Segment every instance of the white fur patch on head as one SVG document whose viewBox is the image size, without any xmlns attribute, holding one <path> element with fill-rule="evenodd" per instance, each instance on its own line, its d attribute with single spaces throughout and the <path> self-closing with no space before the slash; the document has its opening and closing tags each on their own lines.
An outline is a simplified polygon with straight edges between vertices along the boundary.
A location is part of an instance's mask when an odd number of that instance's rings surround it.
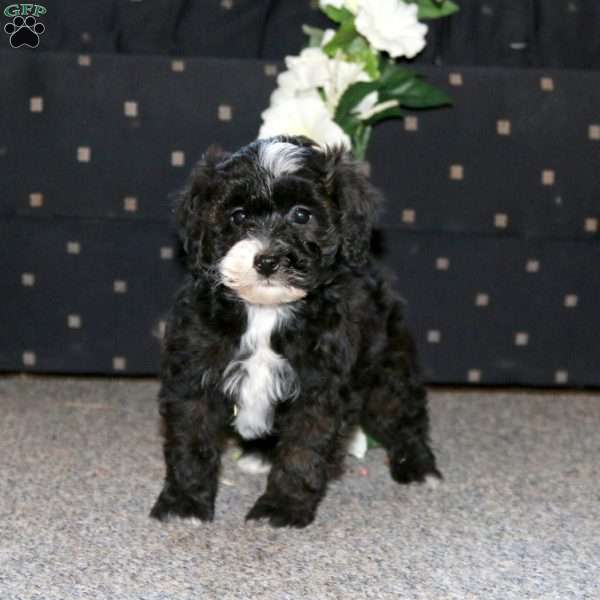
<svg viewBox="0 0 600 600">
<path fill-rule="evenodd" d="M 257 306 L 247 305 L 247 329 L 241 339 L 239 350 L 235 359 L 228 365 L 223 374 L 223 391 L 235 399 L 238 410 L 235 420 L 235 427 L 243 438 L 255 438 L 270 432 L 273 421 L 273 405 L 279 401 L 296 397 L 299 392 L 298 382 L 295 373 L 287 360 L 272 350 L 270 343 L 272 333 L 286 322 L 292 316 L 292 310 L 286 307 Z"/>
<path fill-rule="evenodd" d="M 265 246 L 260 240 L 253 238 L 247 238 L 236 243 L 227 253 L 218 265 L 223 284 L 236 292 L 239 297 L 252 304 L 263 305 L 275 305 L 293 302 L 302 298 L 306 295 L 306 291 L 296 287 L 283 285 L 275 280 L 266 280 L 254 269 L 254 260 L 257 254 L 264 250 Z"/>
<path fill-rule="evenodd" d="M 279 176 L 297 171 L 303 166 L 303 160 L 306 153 L 306 148 L 286 142 L 269 142 L 262 145 L 259 150 L 259 161 L 262 167 L 275 177 Z"/>
</svg>

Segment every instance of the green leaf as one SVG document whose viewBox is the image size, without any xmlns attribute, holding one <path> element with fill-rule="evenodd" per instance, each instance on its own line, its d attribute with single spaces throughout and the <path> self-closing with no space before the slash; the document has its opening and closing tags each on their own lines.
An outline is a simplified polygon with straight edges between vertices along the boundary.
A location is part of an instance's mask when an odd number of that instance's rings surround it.
<svg viewBox="0 0 600 600">
<path fill-rule="evenodd" d="M 348 20 L 343 22 L 334 36 L 323 48 L 324 52 L 328 55 L 332 57 L 340 50 L 346 52 L 347 47 L 349 47 L 353 41 L 358 35 L 353 20 Z"/>
<path fill-rule="evenodd" d="M 368 449 L 376 448 L 381 446 L 381 445 L 376 439 L 369 435 L 367 435 L 367 445 Z"/>
<path fill-rule="evenodd" d="M 325 5 L 322 10 L 330 19 L 338 23 L 342 23 L 346 21 L 354 19 L 354 15 L 347 9 L 345 7 L 341 8 L 337 8 L 331 5 Z"/>
<path fill-rule="evenodd" d="M 415 73 L 402 67 L 398 67 L 394 62 L 388 62 L 383 68 L 380 80 L 381 88 L 386 91 L 392 92 L 394 90 L 402 89 L 410 80 L 416 77 Z"/>
<path fill-rule="evenodd" d="M 400 118 L 404 116 L 405 112 L 400 107 L 396 106 L 381 111 L 375 114 L 370 118 L 363 121 L 366 125 L 372 126 L 384 120 L 392 118 Z"/>
<path fill-rule="evenodd" d="M 420 109 L 430 108 L 448 105 L 452 104 L 450 97 L 443 91 L 430 85 L 419 78 L 416 78 L 411 81 L 411 85 L 400 94 L 393 97 L 399 100 L 401 106 L 409 108 Z"/>
<path fill-rule="evenodd" d="M 346 54 L 352 61 L 362 65 L 366 73 L 373 79 L 378 79 L 380 75 L 379 66 L 379 59 L 378 52 L 371 47 L 362 36 L 356 36 L 346 48 Z"/>
<path fill-rule="evenodd" d="M 345 130 L 345 125 L 352 113 L 352 111 L 361 100 L 370 93 L 379 88 L 379 82 L 358 82 L 349 86 L 341 97 L 337 107 L 334 120 Z"/>
<path fill-rule="evenodd" d="M 392 63 L 388 63 L 384 68 L 381 79 L 380 102 L 392 99 L 398 100 L 403 107 L 419 109 L 443 106 L 452 104 L 450 97 L 444 92 L 423 81 L 421 77 L 405 68 L 399 67 Z"/>
<path fill-rule="evenodd" d="M 303 32 L 309 37 L 308 46 L 311 47 L 320 47 L 324 36 L 324 30 L 307 25 L 303 25 L 302 28 Z"/>
<path fill-rule="evenodd" d="M 368 144 L 371 136 L 372 128 L 361 123 L 358 127 L 356 127 L 351 137 L 353 153 L 354 157 L 358 160 L 364 160 Z"/>
<path fill-rule="evenodd" d="M 408 0 L 418 4 L 418 18 L 421 20 L 434 19 L 446 17 L 452 15 L 460 10 L 458 5 L 450 0 L 415 0 Z"/>
</svg>

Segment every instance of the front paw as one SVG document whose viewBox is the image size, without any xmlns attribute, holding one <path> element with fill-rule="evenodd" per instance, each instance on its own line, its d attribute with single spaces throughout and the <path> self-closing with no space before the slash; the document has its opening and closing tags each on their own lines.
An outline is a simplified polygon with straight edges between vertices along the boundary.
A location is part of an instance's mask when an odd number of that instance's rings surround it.
<svg viewBox="0 0 600 600">
<path fill-rule="evenodd" d="M 302 528 L 307 526 L 315 519 L 316 507 L 313 503 L 305 504 L 288 498 L 276 496 L 272 494 L 264 494 L 257 501 L 253 507 L 246 516 L 246 520 L 268 519 L 270 524 L 275 527 L 291 527 Z"/>
<path fill-rule="evenodd" d="M 397 482 L 402 484 L 406 484 L 414 482 L 422 483 L 431 477 L 439 479 L 443 478 L 441 473 L 437 468 L 434 454 L 429 447 L 424 444 L 417 447 L 406 448 L 399 452 L 395 452 L 390 455 L 390 472 L 393 479 Z"/>
<path fill-rule="evenodd" d="M 163 490 L 156 501 L 150 513 L 150 517 L 154 518 L 161 521 L 166 521 L 174 517 L 183 518 L 195 518 L 204 521 L 212 521 L 214 518 L 214 502 L 191 498 L 182 494 L 174 494 L 167 490 Z"/>
</svg>

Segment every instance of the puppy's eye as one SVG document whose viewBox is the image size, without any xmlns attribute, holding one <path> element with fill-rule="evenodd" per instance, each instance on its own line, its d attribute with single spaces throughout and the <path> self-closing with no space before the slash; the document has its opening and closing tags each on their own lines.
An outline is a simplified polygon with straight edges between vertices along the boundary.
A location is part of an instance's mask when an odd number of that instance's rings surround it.
<svg viewBox="0 0 600 600">
<path fill-rule="evenodd" d="M 243 209 L 236 209 L 231 215 L 230 220 L 236 225 L 242 225 L 245 221 L 247 217 L 247 212 Z"/>
<path fill-rule="evenodd" d="M 308 223 L 311 217 L 311 212 L 307 209 L 303 207 L 294 207 L 291 212 L 291 219 L 294 223 L 298 224 L 303 225 Z"/>
</svg>

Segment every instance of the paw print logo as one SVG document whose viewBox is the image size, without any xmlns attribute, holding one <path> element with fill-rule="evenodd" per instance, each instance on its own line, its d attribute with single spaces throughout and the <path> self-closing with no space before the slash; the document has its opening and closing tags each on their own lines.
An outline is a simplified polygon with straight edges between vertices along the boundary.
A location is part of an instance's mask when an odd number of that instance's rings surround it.
<svg viewBox="0 0 600 600">
<path fill-rule="evenodd" d="M 12 22 L 7 23 L 4 28 L 5 32 L 10 35 L 10 43 L 13 48 L 17 48 L 25 45 L 31 48 L 36 48 L 39 44 L 39 37 L 45 30 L 44 25 L 33 16 L 29 15 L 25 19 L 21 16 L 17 16 L 13 18 Z"/>
</svg>

